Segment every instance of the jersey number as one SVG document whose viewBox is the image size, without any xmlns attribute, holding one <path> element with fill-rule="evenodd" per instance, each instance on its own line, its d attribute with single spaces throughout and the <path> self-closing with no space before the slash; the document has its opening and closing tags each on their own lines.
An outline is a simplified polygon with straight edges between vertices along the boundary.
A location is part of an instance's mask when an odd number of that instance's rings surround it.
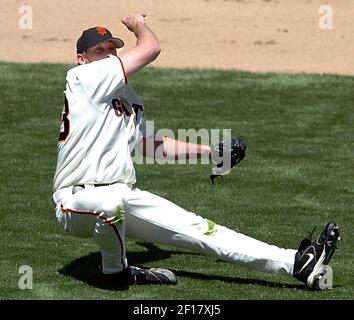
<svg viewBox="0 0 354 320">
<path fill-rule="evenodd" d="M 69 108 L 67 99 L 65 96 L 64 106 L 62 116 L 62 122 L 59 137 L 59 143 L 65 142 L 69 134 L 70 126 L 70 122 L 68 118 L 69 112 Z"/>
</svg>

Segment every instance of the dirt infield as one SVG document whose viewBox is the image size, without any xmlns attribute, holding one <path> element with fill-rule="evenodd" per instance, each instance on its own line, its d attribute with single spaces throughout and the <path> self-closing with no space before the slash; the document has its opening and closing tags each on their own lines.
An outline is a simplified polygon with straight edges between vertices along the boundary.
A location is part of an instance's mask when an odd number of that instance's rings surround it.
<svg viewBox="0 0 354 320">
<path fill-rule="evenodd" d="M 104 1 L 72 0 L 49 1 L 45 0 L 29 0 L 25 1 L 7 0 L 0 0 L 1 6 L 0 19 L 3 26 L 0 30 L 1 48 L 0 61 L 43 62 L 58 62 L 73 63 L 75 56 L 75 44 L 83 29 L 97 25 L 105 25 L 116 35 L 124 39 L 127 47 L 134 45 L 136 39 L 120 22 L 121 17 L 130 12 L 142 12 L 147 15 L 146 22 L 161 40 L 162 53 L 153 65 L 165 67 L 199 67 L 256 71 L 335 73 L 354 75 L 354 29 L 352 21 L 354 14 L 354 0 L 132 0 L 126 1 L 108 0 Z M 318 24 L 322 20 L 328 28 L 330 19 L 324 20 L 324 14 L 328 18 L 329 10 L 320 12 L 322 5 L 329 5 L 333 12 L 333 29 L 324 29 Z M 29 20 L 24 19 L 28 11 L 23 12 L 23 4 L 32 7 L 32 29 L 21 29 L 19 25 L 29 27 Z"/>
</svg>

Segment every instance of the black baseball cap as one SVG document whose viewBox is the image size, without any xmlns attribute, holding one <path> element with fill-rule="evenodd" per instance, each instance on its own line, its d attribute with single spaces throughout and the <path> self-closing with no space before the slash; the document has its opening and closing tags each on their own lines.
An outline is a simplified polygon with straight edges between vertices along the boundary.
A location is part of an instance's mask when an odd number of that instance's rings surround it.
<svg viewBox="0 0 354 320">
<path fill-rule="evenodd" d="M 111 32 L 107 29 L 106 28 L 101 26 L 97 26 L 83 31 L 83 32 L 79 39 L 78 39 L 76 47 L 77 47 L 77 53 L 81 53 L 103 41 L 110 41 L 116 45 L 116 48 L 120 48 L 124 46 L 124 42 L 119 38 L 117 38 L 113 37 Z"/>
</svg>

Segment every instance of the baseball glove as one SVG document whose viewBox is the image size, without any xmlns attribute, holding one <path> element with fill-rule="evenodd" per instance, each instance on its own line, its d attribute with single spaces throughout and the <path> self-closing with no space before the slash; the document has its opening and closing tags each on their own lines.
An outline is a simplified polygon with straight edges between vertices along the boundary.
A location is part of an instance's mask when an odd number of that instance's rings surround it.
<svg viewBox="0 0 354 320">
<path fill-rule="evenodd" d="M 222 178 L 222 175 L 228 174 L 230 170 L 242 160 L 244 159 L 246 152 L 247 147 L 245 141 L 243 137 L 234 137 L 229 141 L 221 142 L 211 145 L 211 159 L 217 166 L 212 168 L 212 173 L 210 176 L 212 183 L 214 182 L 215 178 L 220 177 Z"/>
</svg>

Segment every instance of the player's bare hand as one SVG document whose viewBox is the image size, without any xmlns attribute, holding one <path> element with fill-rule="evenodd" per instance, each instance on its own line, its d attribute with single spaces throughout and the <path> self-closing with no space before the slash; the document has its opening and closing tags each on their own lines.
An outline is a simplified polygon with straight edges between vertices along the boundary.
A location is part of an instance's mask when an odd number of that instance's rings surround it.
<svg viewBox="0 0 354 320">
<path fill-rule="evenodd" d="M 121 22 L 128 28 L 129 31 L 136 32 L 138 25 L 145 24 L 145 15 L 140 13 L 132 13 L 122 18 Z"/>
</svg>

